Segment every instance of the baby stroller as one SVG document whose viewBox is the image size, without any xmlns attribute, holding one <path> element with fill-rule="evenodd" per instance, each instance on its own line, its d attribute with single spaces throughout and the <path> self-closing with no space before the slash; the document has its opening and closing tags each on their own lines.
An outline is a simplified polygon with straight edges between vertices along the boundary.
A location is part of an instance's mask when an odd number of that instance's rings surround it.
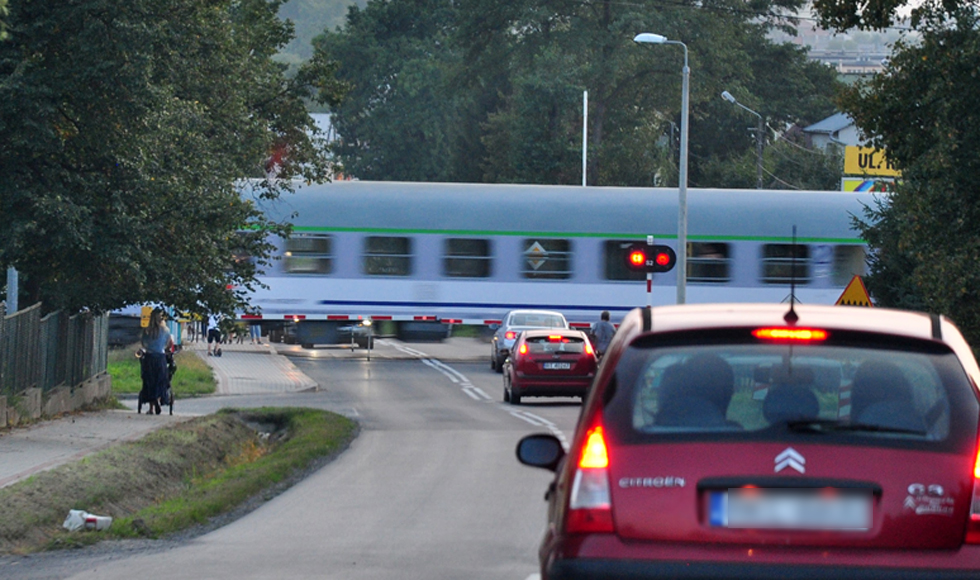
<svg viewBox="0 0 980 580">
<path fill-rule="evenodd" d="M 167 370 L 166 386 L 160 399 L 160 404 L 156 406 L 156 399 L 152 391 L 152 371 L 149 367 L 145 351 L 141 347 L 135 355 L 141 360 L 141 371 L 142 387 L 138 396 L 137 413 L 141 413 L 142 405 L 147 403 L 148 407 L 147 415 L 155 411 L 157 415 L 161 413 L 161 407 L 165 405 L 169 406 L 169 414 L 173 415 L 174 396 L 171 381 L 176 371 L 177 367 L 174 357 L 174 352 L 168 350 L 165 354 Z"/>
</svg>

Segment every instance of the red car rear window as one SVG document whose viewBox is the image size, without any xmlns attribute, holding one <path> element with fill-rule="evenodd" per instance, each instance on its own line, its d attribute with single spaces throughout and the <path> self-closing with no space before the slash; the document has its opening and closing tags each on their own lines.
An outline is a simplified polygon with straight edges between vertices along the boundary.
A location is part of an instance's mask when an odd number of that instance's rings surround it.
<svg viewBox="0 0 980 580">
<path fill-rule="evenodd" d="M 567 353 L 578 354 L 584 352 L 585 342 L 581 337 L 567 337 L 563 336 L 552 338 L 548 336 L 537 336 L 533 337 L 529 337 L 524 341 L 528 346 L 529 353 Z"/>
</svg>

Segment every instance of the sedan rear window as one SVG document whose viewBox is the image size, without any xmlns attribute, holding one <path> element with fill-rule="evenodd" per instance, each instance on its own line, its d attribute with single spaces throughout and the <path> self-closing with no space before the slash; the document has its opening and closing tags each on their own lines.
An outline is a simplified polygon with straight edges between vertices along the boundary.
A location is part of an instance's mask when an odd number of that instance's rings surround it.
<svg viewBox="0 0 980 580">
<path fill-rule="evenodd" d="M 536 336 L 534 337 L 528 337 L 525 341 L 528 347 L 528 351 L 532 353 L 566 353 L 579 354 L 584 351 L 585 341 L 579 337 L 574 337 L 556 336 L 552 337 L 546 336 Z"/>
<path fill-rule="evenodd" d="M 543 328 L 563 328 L 567 327 L 565 321 L 562 317 L 555 315 L 532 313 L 519 313 L 513 315 L 509 323 L 510 326 L 523 326 Z"/>
<path fill-rule="evenodd" d="M 949 436 L 957 405 L 977 405 L 964 374 L 952 353 L 914 352 L 851 345 L 795 345 L 756 343 L 748 344 L 722 344 L 632 349 L 620 375 L 629 407 L 623 418 L 638 435 L 705 434 L 729 433 L 736 437 L 815 435 L 878 440 L 923 441 L 943 441 Z"/>
</svg>

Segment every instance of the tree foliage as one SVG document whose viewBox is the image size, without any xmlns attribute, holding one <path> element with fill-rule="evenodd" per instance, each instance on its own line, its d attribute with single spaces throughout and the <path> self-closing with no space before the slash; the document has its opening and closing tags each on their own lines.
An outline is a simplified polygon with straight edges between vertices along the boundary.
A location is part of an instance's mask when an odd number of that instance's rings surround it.
<svg viewBox="0 0 980 580">
<path fill-rule="evenodd" d="M 244 307 L 245 293 L 256 286 L 256 270 L 269 262 L 268 232 L 284 232 L 289 224 L 269 222 L 256 207 L 256 198 L 274 198 L 289 190 L 291 176 L 323 181 L 328 171 L 324 144 L 313 135 L 315 127 L 303 104 L 307 98 L 336 102 L 342 88 L 331 80 L 332 64 L 318 57 L 291 79 L 271 57 L 291 38 L 291 27 L 277 18 L 278 0 L 11 0 L 8 20 L 10 39 L 0 44 L 0 209 L 0 266 L 18 268 L 27 300 L 44 302 L 46 309 L 110 311 L 130 304 L 156 302 L 191 310 L 230 311 Z M 259 178 L 251 197 L 241 194 L 234 182 L 249 177 Z M 269 164 L 275 164 L 279 179 L 266 178 Z"/>
<path fill-rule="evenodd" d="M 902 180 L 893 195 L 870 208 L 859 224 L 873 251 L 868 287 L 877 301 L 883 305 L 914 308 L 953 316 L 973 345 L 980 345 L 980 270 L 976 266 L 980 237 L 976 225 L 980 219 L 980 158 L 976 153 L 980 144 L 980 110 L 976 108 L 975 95 L 980 93 L 980 13 L 976 7 L 965 7 L 950 15 L 934 14 L 921 22 L 919 44 L 901 43 L 882 74 L 846 92 L 842 103 L 858 123 L 902 170 Z"/>
<path fill-rule="evenodd" d="M 342 142 L 337 154 L 351 173 L 367 179 L 557 183 L 581 182 L 582 93 L 589 91 L 589 183 L 607 185 L 649 185 L 676 182 L 676 153 L 664 139 L 680 121 L 682 52 L 679 47 L 638 45 L 631 40 L 638 32 L 652 31 L 689 43 L 691 69 L 691 184 L 704 185 L 717 174 L 703 169 L 739 157 L 755 146 L 743 115 L 719 97 L 727 89 L 777 125 L 815 122 L 834 111 L 835 72 L 808 60 L 803 49 L 769 42 L 766 32 L 791 22 L 771 15 L 771 10 L 795 8 L 798 2 L 760 0 L 746 13 L 744 3 L 733 0 L 663 4 L 652 0 L 624 3 L 611 0 L 521 0 L 513 2 L 490 0 L 387 0 L 370 2 L 364 10 L 352 9 L 343 29 L 326 33 L 315 41 L 317 52 L 341 63 L 337 76 L 354 86 L 349 98 L 333 113 Z"/>
</svg>

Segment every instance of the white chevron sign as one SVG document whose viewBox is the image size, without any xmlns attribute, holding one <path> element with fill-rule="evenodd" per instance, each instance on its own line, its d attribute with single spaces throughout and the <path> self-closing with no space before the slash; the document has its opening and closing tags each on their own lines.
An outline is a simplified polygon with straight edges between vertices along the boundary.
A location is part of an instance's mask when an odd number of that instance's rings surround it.
<svg viewBox="0 0 980 580">
<path fill-rule="evenodd" d="M 779 472 L 787 467 L 791 467 L 800 473 L 805 473 L 805 458 L 799 453 L 792 448 L 788 448 L 775 457 L 775 472 Z"/>
</svg>

